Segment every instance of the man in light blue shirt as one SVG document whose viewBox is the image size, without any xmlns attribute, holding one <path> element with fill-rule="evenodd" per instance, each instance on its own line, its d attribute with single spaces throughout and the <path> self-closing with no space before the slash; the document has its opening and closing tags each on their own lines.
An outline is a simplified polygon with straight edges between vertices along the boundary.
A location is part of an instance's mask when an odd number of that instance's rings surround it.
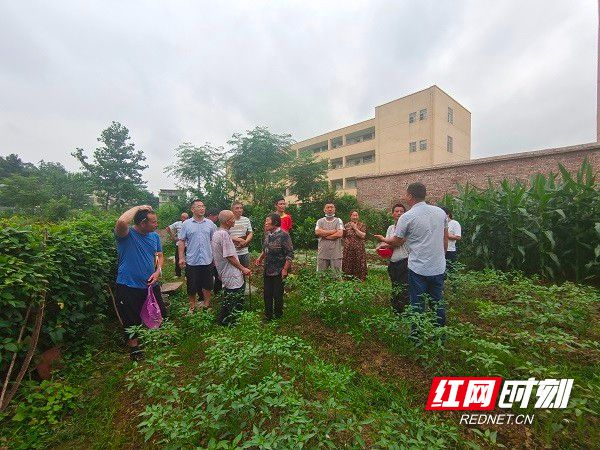
<svg viewBox="0 0 600 450">
<path fill-rule="evenodd" d="M 437 326 L 444 326 L 446 318 L 443 302 L 443 293 L 445 266 L 445 252 L 448 240 L 448 224 L 445 212 L 440 207 L 425 204 L 426 188 L 422 183 L 411 183 L 407 189 L 406 203 L 410 206 L 410 210 L 401 216 L 395 229 L 394 236 L 386 238 L 380 235 L 375 236 L 379 241 L 394 245 L 407 243 L 410 249 L 408 259 L 410 304 L 419 312 L 423 312 L 425 308 L 424 294 L 428 294 L 432 298 L 437 315 Z"/>
<path fill-rule="evenodd" d="M 192 217 L 184 222 L 178 233 L 178 250 L 180 267 L 185 267 L 187 290 L 190 305 L 189 312 L 193 313 L 196 308 L 196 295 L 203 296 L 204 301 L 200 306 L 210 307 L 211 292 L 214 284 L 213 269 L 213 257 L 211 245 L 212 237 L 217 228 L 212 221 L 204 217 L 206 210 L 204 203 L 198 199 L 194 199 L 191 204 Z"/>
</svg>

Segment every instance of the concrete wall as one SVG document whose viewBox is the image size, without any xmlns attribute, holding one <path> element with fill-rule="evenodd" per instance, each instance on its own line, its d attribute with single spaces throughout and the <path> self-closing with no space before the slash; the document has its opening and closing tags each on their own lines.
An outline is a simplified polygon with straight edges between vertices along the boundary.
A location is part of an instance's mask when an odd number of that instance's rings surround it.
<svg viewBox="0 0 600 450">
<path fill-rule="evenodd" d="M 562 164 L 571 172 L 576 171 L 586 156 L 592 165 L 596 174 L 600 177 L 600 142 L 573 146 L 512 154 L 461 162 L 438 165 L 428 168 L 407 170 L 357 178 L 357 197 L 360 202 L 378 208 L 388 208 L 404 196 L 408 184 L 419 181 L 427 185 L 428 199 L 434 201 L 442 197 L 446 193 L 456 193 L 455 185 L 469 183 L 483 188 L 489 179 L 496 184 L 504 179 L 528 181 L 533 174 L 541 173 L 558 172 L 558 163 Z"/>
</svg>

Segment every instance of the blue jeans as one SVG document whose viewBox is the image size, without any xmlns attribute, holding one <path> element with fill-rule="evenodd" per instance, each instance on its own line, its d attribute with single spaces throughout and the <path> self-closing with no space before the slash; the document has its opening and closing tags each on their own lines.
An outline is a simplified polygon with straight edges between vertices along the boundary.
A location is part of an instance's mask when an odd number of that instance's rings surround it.
<svg viewBox="0 0 600 450">
<path fill-rule="evenodd" d="M 425 311 L 425 300 L 421 295 L 428 294 L 432 299 L 432 307 L 436 309 L 437 323 L 438 326 L 444 326 L 446 321 L 446 314 L 443 302 L 444 273 L 432 276 L 424 276 L 416 273 L 409 269 L 408 278 L 409 286 L 410 304 L 417 312 L 422 313 Z"/>
</svg>

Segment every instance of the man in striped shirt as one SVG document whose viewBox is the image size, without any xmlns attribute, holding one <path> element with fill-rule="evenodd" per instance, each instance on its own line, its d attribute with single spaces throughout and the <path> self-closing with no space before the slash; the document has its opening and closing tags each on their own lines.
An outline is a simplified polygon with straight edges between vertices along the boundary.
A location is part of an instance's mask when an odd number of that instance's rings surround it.
<svg viewBox="0 0 600 450">
<path fill-rule="evenodd" d="M 253 237 L 253 232 L 250 220 L 247 217 L 243 216 L 243 205 L 241 202 L 237 201 L 232 204 L 232 210 L 234 214 L 235 222 L 234 226 L 228 230 L 233 241 L 237 251 L 237 255 L 240 262 L 244 267 L 249 268 L 250 266 L 249 253 L 248 247 Z"/>
</svg>

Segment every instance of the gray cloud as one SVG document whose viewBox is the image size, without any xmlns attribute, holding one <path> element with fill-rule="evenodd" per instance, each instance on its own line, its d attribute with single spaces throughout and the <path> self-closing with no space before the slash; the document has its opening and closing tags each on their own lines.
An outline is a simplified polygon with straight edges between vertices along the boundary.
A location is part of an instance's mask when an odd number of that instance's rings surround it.
<svg viewBox="0 0 600 450">
<path fill-rule="evenodd" d="M 78 166 L 69 153 L 76 147 L 95 148 L 97 135 L 114 119 L 126 124 L 137 147 L 145 151 L 150 167 L 145 173 L 151 190 L 174 185 L 161 168 L 172 161 L 172 150 L 183 141 L 224 145 L 232 133 L 265 124 L 276 132 L 289 132 L 298 140 L 372 116 L 376 105 L 437 83 L 472 112 L 472 156 L 478 157 L 595 140 L 595 105 L 597 2 L 540 1 L 364 1 L 212 2 L 184 1 L 170 2 L 64 1 L 0 2 L 0 154 L 17 153 L 28 161 L 54 160 L 74 170 Z"/>
</svg>

